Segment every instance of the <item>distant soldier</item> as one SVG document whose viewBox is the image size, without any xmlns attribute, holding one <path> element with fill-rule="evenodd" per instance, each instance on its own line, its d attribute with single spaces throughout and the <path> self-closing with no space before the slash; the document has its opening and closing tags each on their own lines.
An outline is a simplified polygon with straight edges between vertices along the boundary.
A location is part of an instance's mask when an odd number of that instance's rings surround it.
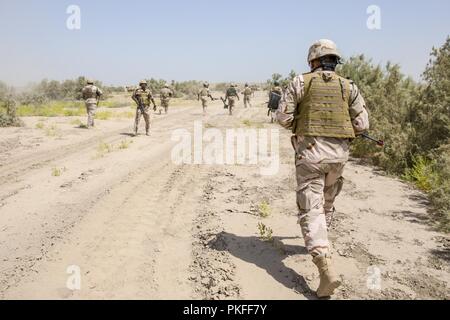
<svg viewBox="0 0 450 320">
<path fill-rule="evenodd" d="M 139 83 L 139 88 L 135 90 L 131 98 L 136 102 L 137 106 L 135 121 L 134 134 L 137 135 L 138 131 L 139 124 L 141 116 L 143 116 L 145 121 L 146 127 L 146 135 L 148 136 L 150 132 L 151 118 L 151 112 L 149 109 L 151 102 L 154 106 L 153 110 L 155 111 L 157 107 L 152 95 L 151 91 L 147 87 L 147 82 L 144 80 Z"/>
<path fill-rule="evenodd" d="M 250 89 L 248 82 L 247 84 L 246 82 L 244 90 L 243 89 L 242 93 L 244 97 L 244 106 L 245 108 L 253 106 L 251 104 L 251 99 L 253 95 L 253 91 L 251 87 Z"/>
<path fill-rule="evenodd" d="M 215 100 L 212 96 L 209 89 L 209 84 L 205 82 L 203 85 L 203 87 L 198 93 L 198 101 L 202 100 L 203 114 L 206 114 L 207 109 L 208 105 L 208 98 L 209 98 L 213 101 Z"/>
<path fill-rule="evenodd" d="M 238 95 L 237 85 L 233 83 L 232 83 L 226 92 L 225 100 L 228 100 L 228 103 L 229 115 L 232 115 L 233 109 L 234 108 L 236 104 L 236 100 L 240 100 L 239 93 Z"/>
<path fill-rule="evenodd" d="M 171 99 L 173 96 L 174 95 L 173 90 L 171 90 L 169 85 L 167 84 L 165 84 L 163 89 L 161 90 L 160 94 L 161 104 L 161 108 L 164 108 L 166 115 L 168 112 L 169 104 Z M 160 108 L 160 112 L 161 114 L 161 110 Z"/>
<path fill-rule="evenodd" d="M 103 95 L 102 91 L 97 87 L 94 85 L 94 81 L 92 80 L 87 80 L 87 84 L 82 90 L 82 96 L 85 101 L 86 108 L 88 117 L 87 122 L 87 128 L 95 127 L 94 126 L 94 119 L 96 111 L 97 106 L 101 96 Z"/>
<path fill-rule="evenodd" d="M 271 118 L 271 122 L 273 123 L 274 122 L 276 118 L 276 114 L 275 114 L 279 106 L 281 98 L 283 94 L 283 91 L 278 81 L 275 81 L 273 86 L 269 94 L 268 110 L 268 114 Z"/>
</svg>

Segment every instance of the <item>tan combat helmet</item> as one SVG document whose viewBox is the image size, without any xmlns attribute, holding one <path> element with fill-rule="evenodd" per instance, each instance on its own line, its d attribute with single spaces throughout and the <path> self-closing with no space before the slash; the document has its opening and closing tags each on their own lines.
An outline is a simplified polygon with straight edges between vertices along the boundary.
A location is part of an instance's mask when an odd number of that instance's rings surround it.
<svg viewBox="0 0 450 320">
<path fill-rule="evenodd" d="M 234 83 L 231 83 L 230 86 L 232 87 L 236 87 L 238 86 Z"/>
<path fill-rule="evenodd" d="M 207 88 L 209 87 L 209 83 L 208 82 L 204 82 L 203 85 L 206 89 Z"/>
<path fill-rule="evenodd" d="M 141 80 L 139 83 L 139 85 L 147 85 L 147 81 L 145 80 Z"/>
<path fill-rule="evenodd" d="M 94 83 L 95 82 L 91 79 L 87 79 L 86 82 L 88 85 L 93 85 Z"/>
<path fill-rule="evenodd" d="M 336 45 L 333 41 L 326 39 L 322 39 L 316 42 L 310 47 L 308 57 L 308 63 L 311 63 L 311 61 L 318 59 L 322 57 L 330 55 L 338 57 L 340 59 L 342 58 L 341 55 L 338 50 Z"/>
<path fill-rule="evenodd" d="M 165 83 L 167 84 L 164 84 L 164 88 L 170 88 L 169 84 Z"/>
</svg>

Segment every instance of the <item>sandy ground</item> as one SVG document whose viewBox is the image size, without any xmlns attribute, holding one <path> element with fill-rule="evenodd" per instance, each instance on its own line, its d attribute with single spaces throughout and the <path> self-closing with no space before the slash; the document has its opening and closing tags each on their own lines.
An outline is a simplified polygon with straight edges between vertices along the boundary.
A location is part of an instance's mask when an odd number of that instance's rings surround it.
<svg viewBox="0 0 450 320">
<path fill-rule="evenodd" d="M 176 165 L 170 158 L 175 143 L 171 139 L 173 130 L 183 128 L 192 132 L 195 120 L 203 120 L 204 128 L 279 128 L 270 122 L 262 105 L 264 97 L 258 95 L 254 108 L 246 109 L 240 104 L 231 118 L 218 101 L 211 104 L 208 116 L 202 117 L 201 106 L 195 103 L 171 109 L 169 115 L 154 115 L 152 136 L 131 137 L 132 119 L 97 120 L 97 129 L 85 130 L 73 126 L 73 118 L 27 118 L 25 128 L 0 128 L 0 299 L 314 299 L 313 291 L 318 285 L 318 272 L 305 250 L 296 216 L 294 166 L 288 131 L 280 129 L 280 170 L 278 175 L 262 176 L 258 165 Z M 373 168 L 351 161 L 345 171 L 346 185 L 336 204 L 338 211 L 331 234 L 336 267 L 344 283 L 334 299 L 450 299 L 449 237 L 432 230 L 427 201 L 423 194 Z M 81 290 L 70 290 L 67 286 L 71 266 L 77 266 L 81 272 Z M 273 238 L 269 241 L 260 240 L 258 222 L 273 229 Z M 53 131 L 35 127 L 40 122 Z M 262 203 L 268 216 L 261 217 Z"/>
</svg>

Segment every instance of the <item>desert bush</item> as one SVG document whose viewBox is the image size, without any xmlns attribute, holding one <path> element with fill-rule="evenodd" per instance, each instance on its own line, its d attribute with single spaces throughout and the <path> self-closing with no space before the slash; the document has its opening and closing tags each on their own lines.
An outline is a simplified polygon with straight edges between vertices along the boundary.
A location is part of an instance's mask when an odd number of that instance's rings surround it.
<svg viewBox="0 0 450 320">
<path fill-rule="evenodd" d="M 23 124 L 17 115 L 16 103 L 10 96 L 6 96 L 6 91 L 4 92 L 0 92 L 0 127 L 15 126 L 22 126 Z"/>
<path fill-rule="evenodd" d="M 420 189 L 427 192 L 434 207 L 441 226 L 448 230 L 450 225 L 450 153 L 450 37 L 441 48 L 433 48 L 430 60 L 423 75 L 423 81 L 419 83 L 403 76 L 398 65 L 387 64 L 386 68 L 375 66 L 363 56 L 351 57 L 339 70 L 340 74 L 353 79 L 360 89 L 366 101 L 367 107 L 370 113 L 372 134 L 386 140 L 386 148 L 381 150 L 375 146 L 360 140 L 356 140 L 352 147 L 353 154 L 358 157 L 370 158 L 373 162 L 391 173 L 397 174 L 412 182 Z"/>
</svg>

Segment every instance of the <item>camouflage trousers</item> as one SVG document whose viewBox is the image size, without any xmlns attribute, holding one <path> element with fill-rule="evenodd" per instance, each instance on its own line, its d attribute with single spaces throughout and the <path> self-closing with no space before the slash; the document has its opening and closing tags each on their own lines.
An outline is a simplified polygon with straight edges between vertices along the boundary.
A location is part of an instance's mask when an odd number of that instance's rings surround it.
<svg viewBox="0 0 450 320">
<path fill-rule="evenodd" d="M 137 134 L 139 126 L 141 116 L 143 116 L 145 123 L 146 134 L 147 132 L 148 134 L 150 129 L 151 123 L 151 113 L 149 105 L 142 110 L 141 108 L 137 108 L 136 112 L 134 128 L 135 133 Z"/>
<path fill-rule="evenodd" d="M 228 105 L 229 115 L 232 115 L 234 107 L 235 107 L 237 98 L 234 96 L 229 96 L 228 99 Z"/>
<path fill-rule="evenodd" d="M 165 99 L 161 99 L 161 108 L 164 109 L 164 110 L 166 114 L 168 113 L 169 105 L 170 100 Z"/>
<path fill-rule="evenodd" d="M 206 113 L 208 105 L 208 101 L 207 97 L 201 97 L 202 106 L 203 110 L 203 113 Z"/>
<path fill-rule="evenodd" d="M 316 164 L 305 162 L 297 163 L 296 169 L 297 185 L 297 203 L 299 211 L 299 218 L 298 223 L 300 224 L 306 247 L 309 253 L 314 256 L 319 255 L 325 255 L 330 253 L 330 244 L 328 238 L 328 230 L 331 224 L 334 211 L 334 201 L 342 189 L 343 183 L 342 174 L 346 163 Z"/>
<path fill-rule="evenodd" d="M 252 106 L 251 101 L 251 97 L 249 96 L 244 96 L 244 107 L 247 108 Z"/>
<path fill-rule="evenodd" d="M 96 103 L 86 103 L 87 119 L 87 127 L 94 127 L 94 120 L 97 106 Z"/>
</svg>

